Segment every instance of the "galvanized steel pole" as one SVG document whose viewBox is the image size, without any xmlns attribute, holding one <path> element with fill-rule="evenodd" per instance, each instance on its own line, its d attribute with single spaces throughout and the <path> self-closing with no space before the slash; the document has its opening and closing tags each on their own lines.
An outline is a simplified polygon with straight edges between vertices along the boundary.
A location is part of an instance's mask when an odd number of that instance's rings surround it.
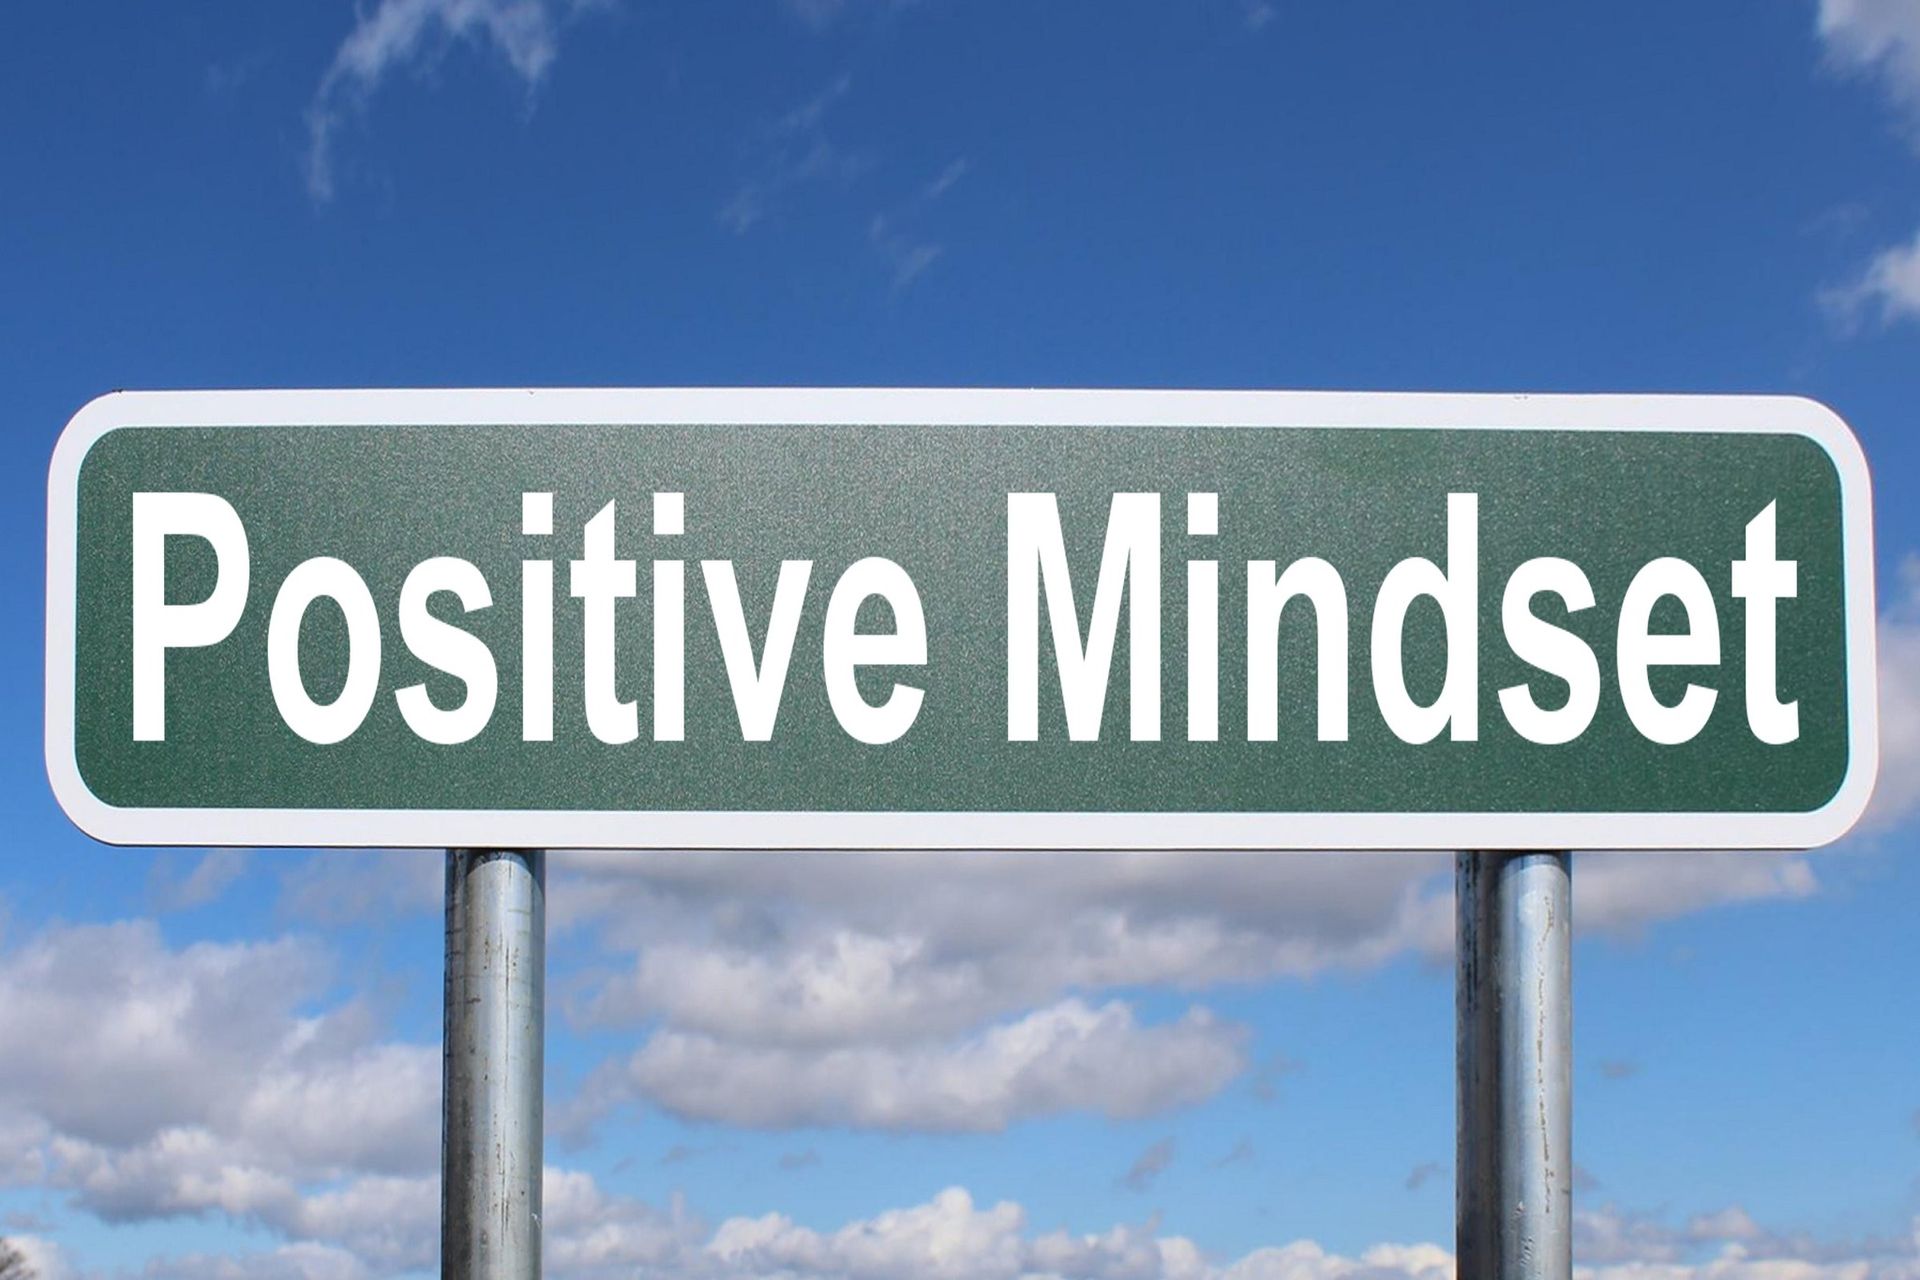
<svg viewBox="0 0 1920 1280">
<path fill-rule="evenodd" d="M 544 923 L 545 855 L 542 851 L 449 850 L 446 859 L 442 1192 L 442 1280 L 536 1280 L 540 1274 L 543 1143 Z"/>
<path fill-rule="evenodd" d="M 1456 1180 L 1457 1274 L 1464 1280 L 1571 1280 L 1571 1070 L 1570 857 L 1567 853 L 1462 852 L 1456 860 L 1457 1144 Z"/>
</svg>

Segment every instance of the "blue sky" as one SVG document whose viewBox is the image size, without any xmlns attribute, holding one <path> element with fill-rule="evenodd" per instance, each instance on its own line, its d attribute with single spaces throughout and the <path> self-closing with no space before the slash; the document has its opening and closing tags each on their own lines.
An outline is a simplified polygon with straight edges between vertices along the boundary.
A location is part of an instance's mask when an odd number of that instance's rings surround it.
<svg viewBox="0 0 1920 1280">
<path fill-rule="evenodd" d="M 1920 8 L 1910 0 L 1714 0 L 1565 7 L 1218 0 L 1004 4 L 955 0 L 368 0 L 300 5 L 73 3 L 12 8 L 0 85 L 1 576 L 18 604 L 0 623 L 0 807 L 13 837 L 0 862 L 0 1225 L 52 1275 L 353 1278 L 433 1270 L 436 1203 L 440 862 L 430 853 L 119 851 L 90 843 L 57 812 L 40 767 L 45 462 L 78 405 L 112 387 L 602 384 L 917 384 L 1796 392 L 1826 400 L 1854 424 L 1876 473 L 1886 739 L 1881 795 L 1865 827 L 1837 849 L 1806 856 L 1582 856 L 1575 862 L 1578 1251 L 1593 1280 L 1829 1280 L 1920 1276 L 1920 930 L 1920 440 Z M 554 1276 L 1058 1277 L 1429 1280 L 1451 1274 L 1452 1013 L 1448 863 L 1430 858 L 753 858 L 557 854 L 553 870 L 547 1260 Z"/>
</svg>

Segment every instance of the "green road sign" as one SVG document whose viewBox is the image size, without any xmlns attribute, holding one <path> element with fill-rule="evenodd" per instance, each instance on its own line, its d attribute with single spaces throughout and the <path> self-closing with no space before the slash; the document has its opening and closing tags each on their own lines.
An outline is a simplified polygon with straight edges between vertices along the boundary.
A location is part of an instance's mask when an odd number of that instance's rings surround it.
<svg viewBox="0 0 1920 1280">
<path fill-rule="evenodd" d="M 1837 838 L 1863 810 L 1875 770 L 1871 517 L 1867 465 L 1847 427 L 1824 407 L 1798 398 L 1055 391 L 536 391 L 116 393 L 84 408 L 61 437 L 50 474 L 46 758 L 55 790 L 73 820 L 101 840 L 148 844 L 861 848 L 1440 848 L 1803 847 Z"/>
</svg>

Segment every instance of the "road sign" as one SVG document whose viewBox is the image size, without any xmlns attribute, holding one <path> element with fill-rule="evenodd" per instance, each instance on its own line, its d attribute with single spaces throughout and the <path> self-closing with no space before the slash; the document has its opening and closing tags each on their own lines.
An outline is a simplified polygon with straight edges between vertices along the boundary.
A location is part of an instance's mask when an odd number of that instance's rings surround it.
<svg viewBox="0 0 1920 1280">
<path fill-rule="evenodd" d="M 82 828 L 113 843 L 557 847 L 1439 848 L 1802 847 L 1837 838 L 1862 811 L 1876 769 L 1871 522 L 1867 464 L 1845 424 L 1817 403 L 1786 397 L 1520 396 L 1111 391 L 498 390 L 118 393 L 84 407 L 59 440 L 50 473 L 46 757 L 56 794 Z"/>
</svg>

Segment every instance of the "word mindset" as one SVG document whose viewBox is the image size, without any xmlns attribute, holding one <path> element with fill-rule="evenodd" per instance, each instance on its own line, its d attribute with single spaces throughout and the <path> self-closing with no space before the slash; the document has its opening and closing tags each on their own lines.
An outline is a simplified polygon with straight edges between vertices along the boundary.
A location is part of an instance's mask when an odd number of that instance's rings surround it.
<svg viewBox="0 0 1920 1280">
<path fill-rule="evenodd" d="M 1041 735 L 1041 615 L 1045 613 L 1069 740 L 1099 740 L 1124 599 L 1127 613 L 1129 738 L 1155 742 L 1162 737 L 1162 494 L 1113 494 L 1090 612 L 1083 631 L 1054 493 L 1006 495 L 1006 740 L 1035 742 Z M 1373 693 L 1384 723 L 1404 742 L 1475 741 L 1480 733 L 1478 495 L 1452 492 L 1446 500 L 1446 563 L 1407 557 L 1385 574 L 1373 603 L 1369 655 Z M 139 492 L 132 495 L 132 722 L 135 741 L 165 741 L 168 652 L 221 645 L 235 633 L 252 589 L 248 533 L 233 505 L 213 493 Z M 268 617 L 266 655 L 272 697 L 286 726 L 311 744 L 338 744 L 359 730 L 379 695 L 384 640 L 379 610 L 362 574 L 340 559 L 322 556 L 304 560 L 277 587 Z M 875 555 L 851 563 L 832 586 L 821 627 L 824 689 L 839 726 L 862 744 L 889 744 L 910 732 L 927 697 L 923 685 L 894 682 L 881 702 L 868 702 L 857 677 L 861 668 L 924 668 L 929 660 L 925 613 L 916 583 L 896 561 Z M 1635 730 L 1656 744 L 1686 743 L 1708 723 L 1720 692 L 1693 682 L 1670 704 L 1655 695 L 1651 673 L 1662 666 L 1716 667 L 1723 649 L 1712 587 L 1692 562 L 1663 556 L 1638 569 L 1619 604 L 1614 666 L 1620 697 Z M 1256 558 L 1245 563 L 1246 740 L 1275 741 L 1279 732 L 1279 624 L 1287 607 L 1300 600 L 1314 613 L 1317 739 L 1346 741 L 1351 715 L 1348 583 L 1330 562 L 1311 556 L 1287 564 Z M 1584 638 L 1534 612 L 1543 595 L 1575 614 L 1597 604 L 1587 574 L 1571 560 L 1541 556 L 1518 565 L 1501 590 L 1504 641 L 1521 661 L 1566 685 L 1564 702 L 1544 707 L 1526 682 L 1498 690 L 1498 706 L 1515 733 L 1538 745 L 1572 742 L 1593 722 L 1603 688 L 1598 658 Z M 494 654 L 478 636 L 430 612 L 429 601 L 445 592 L 468 614 L 493 607 L 493 589 L 474 562 L 440 555 L 414 565 L 398 593 L 399 639 L 416 659 L 464 684 L 461 703 L 439 707 L 420 682 L 393 691 L 404 722 L 425 742 L 450 745 L 475 739 L 493 722 L 500 687 Z M 773 738 L 814 564 L 809 560 L 782 561 L 763 643 L 756 657 L 731 560 L 704 559 L 699 568 L 743 740 Z M 567 590 L 581 611 L 582 704 L 590 733 L 607 745 L 639 738 L 638 701 L 621 697 L 617 663 L 620 603 L 639 594 L 639 562 L 615 555 L 617 503 L 609 502 L 582 527 L 579 558 L 567 562 Z M 1730 594 L 1743 603 L 1746 721 L 1757 740 L 1777 746 L 1799 737 L 1798 701 L 1782 701 L 1776 687 L 1777 603 L 1797 595 L 1797 562 L 1776 555 L 1776 504 L 1770 503 L 1745 524 L 1744 557 L 1730 562 Z M 658 743 L 686 738 L 686 561 L 651 560 L 651 738 Z M 530 742 L 554 739 L 555 561 L 530 557 L 520 562 L 520 738 Z M 1220 737 L 1220 562 L 1197 557 L 1186 562 L 1186 739 L 1215 742 Z M 301 669 L 300 632 L 309 611 L 324 598 L 346 619 L 346 678 L 330 703 L 314 699 Z M 1440 693 L 1424 705 L 1408 691 L 1402 645 L 1410 606 L 1424 598 L 1439 604 L 1448 646 Z M 189 536 L 211 544 L 216 566 L 213 590 L 198 603 L 168 603 L 166 542 Z M 663 541 L 685 535 L 685 495 L 652 494 L 652 534 Z M 521 534 L 533 539 L 553 536 L 553 494 L 523 493 Z M 1188 539 L 1219 535 L 1218 495 L 1186 494 Z M 892 631 L 863 633 L 855 624 L 866 601 L 878 597 L 891 609 Z M 1671 596 L 1682 607 L 1685 631 L 1652 631 L 1655 606 Z"/>
</svg>

